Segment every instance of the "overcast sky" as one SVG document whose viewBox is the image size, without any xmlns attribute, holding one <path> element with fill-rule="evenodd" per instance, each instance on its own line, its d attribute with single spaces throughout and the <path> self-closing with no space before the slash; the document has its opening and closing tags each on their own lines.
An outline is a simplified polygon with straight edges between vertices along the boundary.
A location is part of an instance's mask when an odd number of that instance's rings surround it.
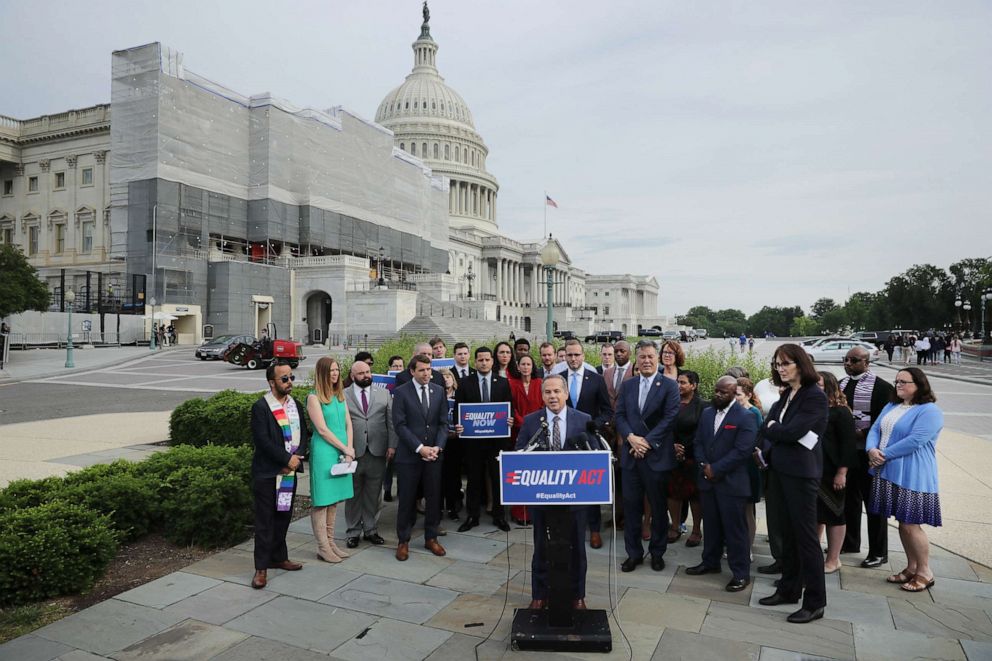
<svg viewBox="0 0 992 661">
<path fill-rule="evenodd" d="M 853 291 L 881 289 L 887 279 L 917 262 L 946 266 L 963 257 L 992 256 L 989 192 L 992 188 L 992 2 L 892 1 L 886 2 L 638 2 L 433 0 L 431 27 L 442 75 L 465 99 L 490 150 L 488 168 L 500 181 L 498 221 L 505 234 L 524 241 L 541 235 L 545 189 L 561 207 L 549 210 L 549 223 L 577 266 L 593 273 L 651 273 L 661 284 L 661 313 L 678 314 L 697 304 L 755 312 L 763 305 L 801 305 L 805 310 L 821 295 L 843 300 Z M 371 120 L 381 99 L 409 73 L 421 19 L 419 2 L 148 1 L 67 3 L 0 1 L 3 19 L 0 25 L 0 114 L 21 118 L 110 102 L 110 52 L 158 40 L 183 52 L 185 67 L 247 95 L 270 92 L 297 105 L 324 108 L 340 104 Z"/>
</svg>

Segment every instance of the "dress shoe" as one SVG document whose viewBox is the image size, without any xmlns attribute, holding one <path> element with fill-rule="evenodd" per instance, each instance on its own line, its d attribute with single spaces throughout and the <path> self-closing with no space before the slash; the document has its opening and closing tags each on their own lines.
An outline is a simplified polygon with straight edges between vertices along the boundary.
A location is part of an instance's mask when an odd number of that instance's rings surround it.
<svg viewBox="0 0 992 661">
<path fill-rule="evenodd" d="M 772 595 L 759 599 L 759 604 L 767 606 L 774 606 L 782 604 L 794 604 L 799 602 L 799 598 L 791 599 L 787 599 L 777 591 Z"/>
<path fill-rule="evenodd" d="M 349 536 L 346 540 L 346 544 L 347 548 L 357 548 L 359 544 L 360 538 L 357 536 Z"/>
<path fill-rule="evenodd" d="M 590 547 L 594 549 L 598 549 L 602 547 L 602 540 L 600 532 L 593 531 L 590 535 Z"/>
<path fill-rule="evenodd" d="M 442 545 L 435 539 L 431 539 L 426 541 L 425 546 L 426 549 L 436 556 L 446 556 L 446 551 Z"/>
<path fill-rule="evenodd" d="M 457 532 L 466 532 L 475 527 L 479 525 L 479 521 L 478 517 L 469 517 L 458 527 Z"/>
<path fill-rule="evenodd" d="M 823 617 L 824 613 L 823 606 L 814 610 L 810 610 L 803 608 L 791 614 L 787 617 L 787 621 L 791 623 L 808 623 Z"/>
<path fill-rule="evenodd" d="M 281 562 L 272 564 L 269 568 L 277 569 L 281 569 L 287 571 L 297 571 L 303 569 L 303 564 L 294 562 L 287 559 Z"/>
<path fill-rule="evenodd" d="M 533 599 L 529 605 L 529 609 L 538 610 L 545 609 L 547 606 L 547 601 L 543 599 Z"/>
<path fill-rule="evenodd" d="M 701 575 L 711 573 L 721 573 L 721 567 L 711 567 L 701 563 L 692 567 L 686 568 L 685 573 L 691 576 Z"/>
<path fill-rule="evenodd" d="M 574 610 L 586 610 L 587 608 L 586 604 L 583 598 L 580 598 L 573 601 L 572 606 Z"/>
<path fill-rule="evenodd" d="M 777 574 L 782 572 L 782 566 L 780 562 L 776 560 L 769 565 L 762 566 L 758 567 L 757 571 L 762 574 Z"/>
<path fill-rule="evenodd" d="M 393 497 L 390 490 L 389 492 L 388 490 L 384 492 L 383 499 L 386 502 L 391 502 L 393 501 Z"/>
<path fill-rule="evenodd" d="M 265 587 L 267 583 L 267 570 L 257 570 L 251 582 L 251 587 L 255 589 L 261 589 Z"/>
<path fill-rule="evenodd" d="M 510 527 L 508 523 L 503 519 L 493 519 L 493 525 L 502 531 L 506 532 L 510 532 Z"/>
<path fill-rule="evenodd" d="M 629 557 L 623 561 L 621 565 L 621 572 L 631 572 L 639 565 L 643 563 L 643 558 L 639 558 L 635 559 Z"/>
<path fill-rule="evenodd" d="M 398 544 L 396 551 L 395 556 L 398 561 L 406 561 L 409 556 L 409 544 L 405 542 Z"/>
<path fill-rule="evenodd" d="M 652 556 L 651 561 L 651 569 L 655 571 L 660 571 L 664 570 L 665 566 L 665 562 L 662 556 Z"/>
<path fill-rule="evenodd" d="M 364 539 L 374 545 L 382 545 L 386 542 L 376 531 L 371 533 L 367 533 L 364 535 Z"/>
<path fill-rule="evenodd" d="M 869 556 L 859 564 L 863 568 L 876 568 L 888 562 L 887 556 Z"/>
<path fill-rule="evenodd" d="M 728 582 L 725 589 L 729 592 L 738 592 L 744 590 L 750 583 L 750 579 L 739 579 L 735 578 Z"/>
</svg>

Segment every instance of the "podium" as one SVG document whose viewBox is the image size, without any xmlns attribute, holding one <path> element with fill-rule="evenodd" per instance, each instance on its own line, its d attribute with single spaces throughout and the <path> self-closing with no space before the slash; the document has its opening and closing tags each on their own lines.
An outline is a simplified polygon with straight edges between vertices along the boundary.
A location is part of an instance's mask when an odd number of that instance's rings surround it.
<svg viewBox="0 0 992 661">
<path fill-rule="evenodd" d="M 516 650 L 588 652 L 608 652 L 612 650 L 612 638 L 606 611 L 602 609 L 575 610 L 572 606 L 574 599 L 572 579 L 572 548 L 574 521 L 571 510 L 576 507 L 612 503 L 613 487 L 612 453 L 605 451 L 566 451 L 562 452 L 502 452 L 499 457 L 500 469 L 500 494 L 503 505 L 541 506 L 546 524 L 547 538 L 545 559 L 548 567 L 549 597 L 547 609 L 516 609 L 511 630 L 511 647 Z M 584 529 L 578 534 L 579 544 L 584 544 Z"/>
</svg>

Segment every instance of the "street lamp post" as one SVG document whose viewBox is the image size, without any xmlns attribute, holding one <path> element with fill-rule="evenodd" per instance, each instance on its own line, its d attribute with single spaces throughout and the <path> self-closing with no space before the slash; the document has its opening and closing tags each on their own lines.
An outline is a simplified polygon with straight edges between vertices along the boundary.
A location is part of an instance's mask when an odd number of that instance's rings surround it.
<svg viewBox="0 0 992 661">
<path fill-rule="evenodd" d="M 961 294 L 959 290 L 956 294 L 954 303 L 955 309 L 955 325 L 954 330 L 957 334 L 961 332 L 961 326 L 962 322 L 960 312 L 961 312 L 962 304 Z"/>
<path fill-rule="evenodd" d="M 986 333 L 986 329 L 985 320 L 986 314 L 985 310 L 987 302 L 992 302 L 992 287 L 990 287 L 985 289 L 981 296 L 981 337 L 979 351 L 980 361 L 984 361 L 985 350 L 988 340 Z"/>
<path fill-rule="evenodd" d="M 465 276 L 468 286 L 467 298 L 471 300 L 473 296 L 472 289 L 472 283 L 475 277 L 473 270 L 473 266 L 471 260 L 468 265 L 467 273 Z"/>
<path fill-rule="evenodd" d="M 967 337 L 971 337 L 972 330 L 970 314 L 972 307 L 970 300 L 965 299 L 963 302 L 962 308 L 965 313 L 964 328 L 967 333 Z"/>
<path fill-rule="evenodd" d="M 556 243 L 549 234 L 547 242 L 541 251 L 541 261 L 546 271 L 547 285 L 547 313 L 546 330 L 547 340 L 550 342 L 553 337 L 553 272 L 554 268 L 560 260 L 561 254 Z"/>
<path fill-rule="evenodd" d="M 385 282 L 383 270 L 384 255 L 385 253 L 384 247 L 381 244 L 378 250 L 378 277 L 377 286 L 381 288 L 385 286 Z"/>
<path fill-rule="evenodd" d="M 156 340 L 155 311 L 156 300 L 154 296 L 150 299 L 152 313 L 151 316 L 150 348 L 150 350 L 155 351 L 157 349 Z"/>
<path fill-rule="evenodd" d="M 64 296 L 65 301 L 68 305 L 67 352 L 66 357 L 65 368 L 74 368 L 72 332 L 72 324 L 71 319 L 73 306 L 75 298 L 75 294 L 73 290 L 69 289 Z"/>
</svg>

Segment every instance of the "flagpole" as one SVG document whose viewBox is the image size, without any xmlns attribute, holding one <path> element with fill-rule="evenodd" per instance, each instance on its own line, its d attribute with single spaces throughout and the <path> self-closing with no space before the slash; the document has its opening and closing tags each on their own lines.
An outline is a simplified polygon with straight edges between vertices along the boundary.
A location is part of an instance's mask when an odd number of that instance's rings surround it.
<svg viewBox="0 0 992 661">
<path fill-rule="evenodd" d="M 548 207 L 547 200 L 548 196 L 545 190 L 545 200 L 543 205 L 544 207 L 544 237 L 547 237 L 548 233 L 547 228 L 547 205 Z"/>
</svg>

